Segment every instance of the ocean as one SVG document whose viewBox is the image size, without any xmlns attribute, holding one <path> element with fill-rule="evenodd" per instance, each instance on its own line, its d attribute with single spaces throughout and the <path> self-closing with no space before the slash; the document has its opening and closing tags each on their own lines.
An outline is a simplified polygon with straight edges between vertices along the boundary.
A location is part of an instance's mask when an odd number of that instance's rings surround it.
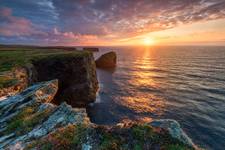
<svg viewBox="0 0 225 150">
<path fill-rule="evenodd" d="M 207 149 L 224 150 L 225 146 L 225 47 L 216 46 L 165 46 L 163 47 L 101 47 L 99 52 L 95 53 L 95 58 L 109 51 L 115 51 L 117 54 L 117 68 L 108 70 L 97 69 L 97 73 L 100 87 L 96 102 L 89 107 L 88 113 L 94 123 L 110 125 L 128 120 L 145 121 L 150 121 L 153 119 L 176 119 L 184 130 L 193 140 L 198 145 Z"/>
</svg>

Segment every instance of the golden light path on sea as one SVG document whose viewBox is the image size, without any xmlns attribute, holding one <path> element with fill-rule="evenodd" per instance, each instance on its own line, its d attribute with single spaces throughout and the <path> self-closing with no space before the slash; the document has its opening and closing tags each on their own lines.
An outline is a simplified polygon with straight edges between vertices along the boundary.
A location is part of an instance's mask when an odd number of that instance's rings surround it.
<svg viewBox="0 0 225 150">
<path fill-rule="evenodd" d="M 115 101 L 121 105 L 130 109 L 136 113 L 150 113 L 160 115 L 162 114 L 166 105 L 164 99 L 152 94 L 152 92 L 144 92 L 140 90 L 136 90 L 136 88 L 141 88 L 149 90 L 149 87 L 155 89 L 159 86 L 157 82 L 152 77 L 156 76 L 157 75 L 153 72 L 148 70 L 155 69 L 156 69 L 156 67 L 154 63 L 155 62 L 151 60 L 151 47 L 147 47 L 140 49 L 140 53 L 136 54 L 137 56 L 138 54 L 138 59 L 132 63 L 130 67 L 136 69 L 131 71 L 129 77 L 129 79 L 126 87 L 133 87 L 129 89 L 130 94 L 125 95 L 120 97 L 118 101 Z M 151 120 L 152 118 L 147 116 L 146 117 L 136 118 L 138 119 L 142 119 L 139 121 L 147 122 Z M 141 72 L 139 71 L 142 70 Z"/>
</svg>

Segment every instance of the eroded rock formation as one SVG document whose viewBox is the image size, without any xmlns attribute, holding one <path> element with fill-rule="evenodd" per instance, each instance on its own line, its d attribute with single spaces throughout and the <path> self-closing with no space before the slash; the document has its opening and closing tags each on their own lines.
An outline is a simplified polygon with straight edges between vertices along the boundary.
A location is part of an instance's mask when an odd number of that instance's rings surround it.
<svg viewBox="0 0 225 150">
<path fill-rule="evenodd" d="M 112 68 L 116 67 L 116 65 L 117 57 L 115 52 L 109 52 L 105 54 L 104 54 L 98 58 L 95 62 L 97 67 L 102 68 Z"/>
<path fill-rule="evenodd" d="M 9 86 L 0 88 L 0 97 L 3 96 L 12 95 L 21 91 L 25 89 L 29 85 L 31 85 L 37 82 L 46 81 L 52 80 L 57 78 L 59 82 L 59 89 L 56 96 L 52 102 L 59 104 L 64 101 L 74 107 L 83 107 L 87 105 L 92 102 L 94 102 L 96 97 L 96 93 L 98 89 L 98 83 L 96 74 L 96 70 L 93 55 L 91 52 L 80 52 L 80 53 L 68 55 L 69 54 L 63 55 L 65 54 L 55 56 L 43 57 L 44 58 L 33 59 L 30 63 L 20 67 L 15 68 L 5 76 L 10 77 L 11 75 L 14 80 L 15 78 L 17 82 Z"/>
<path fill-rule="evenodd" d="M 98 83 L 97 79 L 94 59 L 92 53 L 89 52 L 75 57 L 71 56 L 67 56 L 53 57 L 46 58 L 35 60 L 32 63 L 37 73 L 36 77 L 38 81 L 46 81 L 51 80 L 57 78 L 59 81 L 59 90 L 54 101 L 57 105 L 64 101 L 73 106 L 77 106 L 81 107 L 85 106 L 90 103 L 95 101 L 96 95 L 98 88 Z"/>
</svg>

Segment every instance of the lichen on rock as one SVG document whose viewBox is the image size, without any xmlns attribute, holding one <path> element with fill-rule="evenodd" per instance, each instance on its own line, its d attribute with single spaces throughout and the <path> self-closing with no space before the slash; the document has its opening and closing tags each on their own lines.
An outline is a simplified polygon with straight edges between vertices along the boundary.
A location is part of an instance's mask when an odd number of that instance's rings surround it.
<svg viewBox="0 0 225 150">
<path fill-rule="evenodd" d="M 162 128 L 168 131 L 170 135 L 174 138 L 178 139 L 179 140 L 185 144 L 189 145 L 191 147 L 195 147 L 194 143 L 192 141 L 182 129 L 180 126 L 180 125 L 176 120 L 168 119 L 158 119 L 160 120 L 155 120 L 150 123 L 151 126 L 156 127 Z"/>
<path fill-rule="evenodd" d="M 58 80 L 53 80 L 51 81 L 39 83 L 28 88 L 19 94 L 8 98 L 0 102 L 0 109 L 1 113 L 0 120 L 0 149 L 6 148 L 14 145 L 17 146 L 19 142 L 22 147 L 31 141 L 42 137 L 56 130 L 69 124 L 78 124 L 86 122 L 90 122 L 86 115 L 86 109 L 78 109 L 73 108 L 65 103 L 63 103 L 59 106 L 54 105 L 50 103 L 53 99 L 58 89 Z"/>
</svg>

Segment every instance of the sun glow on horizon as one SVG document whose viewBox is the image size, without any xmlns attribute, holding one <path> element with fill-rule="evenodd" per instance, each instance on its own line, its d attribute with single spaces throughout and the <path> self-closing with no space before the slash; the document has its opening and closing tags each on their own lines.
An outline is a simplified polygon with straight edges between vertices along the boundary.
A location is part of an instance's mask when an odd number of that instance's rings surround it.
<svg viewBox="0 0 225 150">
<path fill-rule="evenodd" d="M 146 46 L 150 46 L 155 44 L 155 41 L 151 38 L 147 37 L 143 39 L 143 44 Z"/>
</svg>

